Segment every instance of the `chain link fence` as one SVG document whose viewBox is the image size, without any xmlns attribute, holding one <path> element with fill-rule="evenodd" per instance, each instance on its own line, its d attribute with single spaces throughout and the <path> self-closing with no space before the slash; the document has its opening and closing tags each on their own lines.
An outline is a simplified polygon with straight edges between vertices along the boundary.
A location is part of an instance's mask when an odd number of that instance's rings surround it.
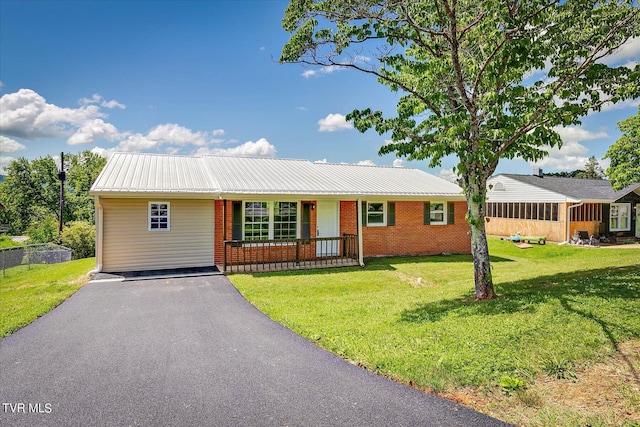
<svg viewBox="0 0 640 427">
<path fill-rule="evenodd" d="M 3 278 L 5 275 L 5 270 L 11 268 L 21 265 L 28 265 L 29 267 L 34 264 L 52 264 L 66 262 L 71 260 L 72 250 L 66 247 L 50 243 L 46 244 L 36 244 L 12 247 L 0 249 L 0 266 L 2 269 Z"/>
</svg>

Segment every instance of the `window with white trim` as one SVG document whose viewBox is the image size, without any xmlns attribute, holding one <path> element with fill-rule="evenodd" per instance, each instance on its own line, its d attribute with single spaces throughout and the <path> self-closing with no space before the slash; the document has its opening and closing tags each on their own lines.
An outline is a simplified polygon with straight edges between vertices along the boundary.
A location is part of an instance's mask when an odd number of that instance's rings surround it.
<svg viewBox="0 0 640 427">
<path fill-rule="evenodd" d="M 386 203 L 382 202 L 367 202 L 367 220 L 366 222 L 367 226 L 386 226 Z"/>
<path fill-rule="evenodd" d="M 446 206 L 444 202 L 430 202 L 430 224 L 433 225 L 446 224 Z"/>
<path fill-rule="evenodd" d="M 170 202 L 149 202 L 148 207 L 148 231 L 170 231 Z"/>
<path fill-rule="evenodd" d="M 297 234 L 297 202 L 274 202 L 274 219 L 273 223 L 274 235 L 274 239 L 295 239 Z"/>
<path fill-rule="evenodd" d="M 291 239 L 295 239 L 298 234 L 298 202 L 252 202 L 243 202 L 244 214 L 244 220 L 243 227 L 244 233 L 243 240 Z"/>
<path fill-rule="evenodd" d="M 610 231 L 630 231 L 630 221 L 631 203 L 612 203 L 610 206 Z"/>
<path fill-rule="evenodd" d="M 269 239 L 269 204 L 266 202 L 245 202 L 244 211 L 244 239 L 249 240 L 265 240 Z"/>
</svg>

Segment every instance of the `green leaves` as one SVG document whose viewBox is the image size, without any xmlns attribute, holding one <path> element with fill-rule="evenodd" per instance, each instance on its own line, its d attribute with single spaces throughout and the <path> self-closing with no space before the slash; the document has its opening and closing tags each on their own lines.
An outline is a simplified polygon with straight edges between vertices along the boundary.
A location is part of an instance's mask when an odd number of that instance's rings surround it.
<svg viewBox="0 0 640 427">
<path fill-rule="evenodd" d="M 614 189 L 619 190 L 633 183 L 640 183 L 640 107 L 637 114 L 619 122 L 618 125 L 623 134 L 608 150 L 604 157 L 611 160 L 610 165 L 606 172 L 607 176 L 612 183 Z"/>
</svg>

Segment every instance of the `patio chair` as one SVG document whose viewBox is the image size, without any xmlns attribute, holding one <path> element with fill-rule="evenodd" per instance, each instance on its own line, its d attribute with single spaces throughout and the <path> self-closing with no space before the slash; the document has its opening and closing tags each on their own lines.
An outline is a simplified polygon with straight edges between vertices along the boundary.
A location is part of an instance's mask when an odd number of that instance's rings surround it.
<svg viewBox="0 0 640 427">
<path fill-rule="evenodd" d="M 577 231 L 578 239 L 578 244 L 588 245 L 593 246 L 599 246 L 599 241 L 594 235 L 590 235 L 587 230 L 579 230 Z"/>
</svg>

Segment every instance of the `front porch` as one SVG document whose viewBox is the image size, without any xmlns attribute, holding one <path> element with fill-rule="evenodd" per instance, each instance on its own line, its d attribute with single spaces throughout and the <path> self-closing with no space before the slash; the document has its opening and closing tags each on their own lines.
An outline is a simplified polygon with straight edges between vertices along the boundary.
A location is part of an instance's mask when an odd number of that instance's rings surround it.
<svg viewBox="0 0 640 427">
<path fill-rule="evenodd" d="M 346 234 L 339 237 L 321 237 L 298 239 L 246 240 L 224 240 L 222 273 L 233 273 L 260 272 L 355 266 L 360 265 L 359 258 L 357 234 Z"/>
</svg>

